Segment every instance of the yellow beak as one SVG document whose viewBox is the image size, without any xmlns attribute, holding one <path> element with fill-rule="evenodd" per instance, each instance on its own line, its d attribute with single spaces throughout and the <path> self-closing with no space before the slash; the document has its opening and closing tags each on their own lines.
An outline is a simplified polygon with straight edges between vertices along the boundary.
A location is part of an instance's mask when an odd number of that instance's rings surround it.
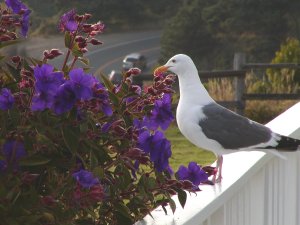
<svg viewBox="0 0 300 225">
<path fill-rule="evenodd" d="M 165 72 L 170 68 L 167 66 L 161 66 L 157 68 L 156 68 L 154 72 L 155 77 L 156 76 L 160 74 L 161 73 Z"/>
</svg>

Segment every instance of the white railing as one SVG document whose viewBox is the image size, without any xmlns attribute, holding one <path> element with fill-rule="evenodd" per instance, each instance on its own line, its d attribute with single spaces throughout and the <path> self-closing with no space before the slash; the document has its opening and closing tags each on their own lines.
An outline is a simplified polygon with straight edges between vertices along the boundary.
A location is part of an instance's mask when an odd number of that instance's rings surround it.
<svg viewBox="0 0 300 225">
<path fill-rule="evenodd" d="M 188 194 L 187 202 L 183 210 L 178 201 L 177 196 L 172 197 L 176 201 L 177 208 L 174 215 L 169 208 L 167 216 L 162 209 L 158 208 L 152 212 L 153 219 L 149 215 L 135 225 L 244 225 L 300 225 L 300 151 L 283 153 L 287 160 L 277 157 L 270 153 L 266 154 L 262 152 L 242 152 L 230 154 L 224 156 L 223 179 L 221 183 L 213 186 L 205 185 L 199 186 L 202 191 L 195 194 Z M 266 125 L 278 133 L 296 138 L 300 138 L 300 103 L 298 103 Z"/>
</svg>

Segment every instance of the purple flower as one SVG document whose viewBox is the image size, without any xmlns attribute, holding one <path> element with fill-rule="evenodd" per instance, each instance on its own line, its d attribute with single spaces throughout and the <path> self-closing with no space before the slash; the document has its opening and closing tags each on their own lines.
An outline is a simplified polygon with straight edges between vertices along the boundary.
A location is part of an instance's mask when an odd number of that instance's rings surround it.
<svg viewBox="0 0 300 225">
<path fill-rule="evenodd" d="M 106 88 L 93 76 L 92 78 L 93 80 L 93 97 L 97 99 L 100 104 L 97 105 L 99 111 L 105 112 L 104 113 L 105 115 L 110 116 L 114 113 L 113 112 L 110 103 L 108 92 Z"/>
<path fill-rule="evenodd" d="M 186 167 L 182 165 L 179 168 L 177 172 L 177 177 L 178 175 L 179 180 L 188 180 L 192 182 L 195 186 L 197 186 L 202 182 L 204 182 L 208 180 L 208 176 L 204 170 L 195 162 L 190 162 L 188 166 L 189 167 Z"/>
<path fill-rule="evenodd" d="M 76 96 L 70 83 L 67 82 L 62 85 L 59 88 L 57 92 L 54 97 L 53 103 L 51 109 L 58 115 L 70 111 L 74 105 L 76 101 Z"/>
<path fill-rule="evenodd" d="M 32 101 L 31 110 L 36 111 L 42 111 L 48 108 L 51 108 L 54 100 L 54 96 L 45 92 L 36 92 L 32 99 Z"/>
<path fill-rule="evenodd" d="M 171 95 L 169 94 L 164 94 L 162 99 L 159 99 L 155 101 L 153 110 L 151 111 L 151 115 L 144 118 L 144 122 L 146 126 L 150 129 L 155 130 L 159 127 L 160 127 L 164 130 L 166 130 L 174 119 L 171 108 Z"/>
<path fill-rule="evenodd" d="M 99 179 L 94 177 L 93 173 L 83 169 L 82 169 L 77 172 L 73 173 L 73 178 L 75 178 L 78 183 L 84 188 L 90 188 L 94 186 L 95 185 L 99 184 Z"/>
<path fill-rule="evenodd" d="M 28 9 L 28 7 L 19 0 L 5 0 L 7 7 L 11 8 L 13 12 L 17 14 L 23 11 L 22 14 L 21 29 L 21 33 L 23 37 L 26 37 L 28 32 L 29 24 L 29 15 L 31 12 L 32 11 Z"/>
<path fill-rule="evenodd" d="M 73 9 L 72 9 L 61 16 L 58 27 L 60 31 L 68 31 L 72 32 L 76 30 L 77 30 L 78 24 L 76 20 L 75 19 L 76 11 Z"/>
<path fill-rule="evenodd" d="M 1 169 L 5 169 L 7 166 L 7 165 L 11 163 L 12 164 L 14 168 L 18 167 L 18 162 L 19 160 L 27 155 L 25 149 L 24 145 L 22 142 L 14 140 L 9 140 L 5 142 L 2 148 L 2 152 L 5 158 L 5 160 L 0 163 L 1 165 Z"/>
<path fill-rule="evenodd" d="M 69 76 L 70 76 L 70 80 L 68 81 L 70 84 L 74 92 L 77 99 L 80 100 L 80 99 L 87 100 L 91 98 L 93 93 L 92 92 L 92 87 L 94 83 L 94 81 L 93 76 L 89 74 L 85 74 L 82 68 L 78 68 L 71 70 Z"/>
<path fill-rule="evenodd" d="M 105 133 L 109 132 L 110 129 L 112 125 L 112 122 L 106 122 L 102 125 L 101 130 L 101 132 Z"/>
<path fill-rule="evenodd" d="M 154 164 L 154 168 L 155 167 L 157 171 L 161 172 L 166 169 L 167 169 L 169 165 L 169 161 L 168 161 L 171 156 L 171 145 L 169 141 L 165 138 L 163 133 L 157 130 L 154 134 L 150 134 L 149 130 L 144 130 L 146 131 L 141 132 L 138 138 L 138 146 L 145 152 L 150 154 L 150 160 L 155 163 Z"/>
<path fill-rule="evenodd" d="M 36 66 L 34 69 L 34 75 L 36 80 L 35 85 L 35 94 L 33 98 L 31 107 L 32 111 L 43 110 L 47 108 L 51 108 L 54 100 L 54 97 L 58 90 L 60 86 L 60 85 L 64 83 L 63 73 L 61 72 L 54 72 L 54 67 L 50 65 L 46 64 L 41 65 L 43 66 Z"/>
<path fill-rule="evenodd" d="M 5 0 L 5 4 L 8 5 L 6 6 L 12 9 L 14 13 L 18 13 L 22 10 L 24 10 L 28 9 L 26 5 L 25 5 L 19 0 Z"/>
<path fill-rule="evenodd" d="M 45 92 L 55 94 L 58 89 L 60 85 L 64 83 L 63 73 L 61 72 L 53 72 L 54 68 L 52 65 L 46 64 L 41 65 L 43 66 L 36 66 L 34 69 L 34 74 L 36 81 L 35 86 L 35 90 L 39 92 Z"/>
<path fill-rule="evenodd" d="M 29 29 L 29 16 L 31 12 L 31 10 L 26 10 L 23 15 L 23 18 L 21 22 L 21 33 L 23 37 L 26 37 Z"/>
<path fill-rule="evenodd" d="M 0 160 L 0 171 L 5 171 L 7 167 L 7 165 L 6 161 L 2 160 Z"/>
<path fill-rule="evenodd" d="M 10 90 L 6 88 L 3 88 L 0 93 L 0 109 L 5 110 L 11 109 L 13 105 L 14 101 L 14 98 Z"/>
</svg>

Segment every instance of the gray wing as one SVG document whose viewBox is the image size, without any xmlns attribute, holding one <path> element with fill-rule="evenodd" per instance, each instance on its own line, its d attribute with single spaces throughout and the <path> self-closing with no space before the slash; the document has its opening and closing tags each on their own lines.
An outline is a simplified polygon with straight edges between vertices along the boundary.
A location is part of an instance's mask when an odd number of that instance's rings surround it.
<svg viewBox="0 0 300 225">
<path fill-rule="evenodd" d="M 255 145 L 269 141 L 273 132 L 268 128 L 263 125 L 250 120 L 235 113 L 215 103 L 212 103 L 203 107 L 203 113 L 205 114 L 206 118 L 200 121 L 199 123 L 204 133 L 208 138 L 213 139 L 220 143 L 224 149 L 237 149 Z"/>
</svg>

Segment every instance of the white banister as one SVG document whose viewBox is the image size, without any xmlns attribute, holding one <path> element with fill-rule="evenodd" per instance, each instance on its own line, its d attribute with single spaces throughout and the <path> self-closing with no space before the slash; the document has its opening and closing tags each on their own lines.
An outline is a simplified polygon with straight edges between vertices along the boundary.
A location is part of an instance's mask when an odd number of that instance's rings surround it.
<svg viewBox="0 0 300 225">
<path fill-rule="evenodd" d="M 177 206 L 176 212 L 173 215 L 169 207 L 167 216 L 161 208 L 155 209 L 152 213 L 153 218 L 148 215 L 135 225 L 244 225 L 296 225 L 300 224 L 300 151 L 283 153 L 286 158 L 286 160 L 280 158 L 270 153 L 266 154 L 262 152 L 242 152 L 229 154 L 224 156 L 223 175 L 223 179 L 221 183 L 213 186 L 205 185 L 199 186 L 202 191 L 195 194 L 188 194 L 187 202 L 183 210 L 178 201 L 177 196 L 173 197 Z M 278 133 L 296 138 L 300 138 L 300 102 L 285 111 L 266 125 Z"/>
</svg>

